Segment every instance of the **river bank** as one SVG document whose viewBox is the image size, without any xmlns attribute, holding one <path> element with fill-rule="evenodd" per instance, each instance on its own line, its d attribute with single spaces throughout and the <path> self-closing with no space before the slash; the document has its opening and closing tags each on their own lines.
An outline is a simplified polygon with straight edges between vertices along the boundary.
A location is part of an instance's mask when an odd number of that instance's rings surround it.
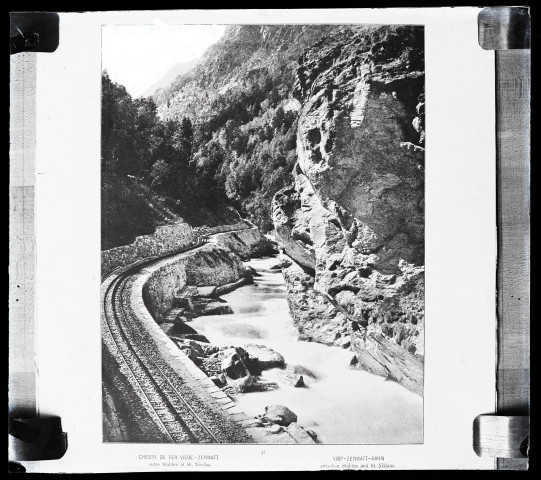
<svg viewBox="0 0 541 480">
<path fill-rule="evenodd" d="M 318 442 L 325 443 L 395 444 L 422 443 L 423 399 L 396 383 L 350 367 L 353 352 L 342 348 L 298 340 L 299 334 L 291 319 L 286 297 L 286 289 L 281 271 L 272 267 L 277 264 L 277 258 L 269 257 L 251 260 L 246 264 L 257 272 L 252 283 L 221 296 L 233 313 L 224 315 L 205 315 L 193 319 L 188 325 L 208 339 L 212 345 L 243 346 L 254 344 L 263 345 L 277 352 L 285 358 L 284 365 L 278 368 L 264 369 L 258 379 L 264 383 L 276 384 L 277 388 L 268 389 L 231 395 L 236 404 L 250 416 L 260 415 L 268 405 L 280 404 L 286 406 L 298 415 L 298 424 L 316 433 Z M 291 383 L 291 371 L 301 372 L 305 386 L 297 388 Z"/>
<path fill-rule="evenodd" d="M 247 431 L 258 443 L 300 443 L 405 444 L 422 442 L 422 398 L 411 393 L 396 383 L 354 368 L 355 354 L 347 349 L 309 341 L 299 331 L 291 314 L 283 272 L 290 263 L 271 256 L 246 260 L 250 253 L 250 245 L 258 246 L 258 232 L 245 231 L 220 235 L 223 247 L 215 245 L 215 234 L 209 244 L 176 257 L 166 258 L 141 271 L 134 284 L 133 304 L 138 316 L 153 324 L 152 334 L 166 357 L 171 356 L 173 363 L 192 364 L 198 376 L 205 373 L 208 391 L 233 415 L 238 415 Z M 242 246 L 244 263 L 233 248 L 226 248 L 224 242 Z M 319 327 L 323 333 L 329 326 L 323 321 Z"/>
</svg>

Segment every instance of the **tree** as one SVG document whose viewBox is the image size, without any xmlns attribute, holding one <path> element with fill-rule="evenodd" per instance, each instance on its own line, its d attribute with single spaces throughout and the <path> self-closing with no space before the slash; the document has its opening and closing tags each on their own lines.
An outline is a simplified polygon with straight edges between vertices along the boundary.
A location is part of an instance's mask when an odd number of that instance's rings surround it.
<svg viewBox="0 0 541 480">
<path fill-rule="evenodd" d="M 272 126 L 277 129 L 282 126 L 284 122 L 286 117 L 283 109 L 280 105 L 276 110 L 272 121 Z"/>
<path fill-rule="evenodd" d="M 162 159 L 153 164 L 150 176 L 152 178 L 151 187 L 155 186 L 157 187 L 162 185 L 166 183 L 167 179 L 170 175 L 171 171 L 171 167 Z"/>
<path fill-rule="evenodd" d="M 107 173 L 115 173 L 134 174 L 135 170 L 131 163 L 135 151 L 134 144 L 133 127 L 137 115 L 131 97 L 123 86 L 116 84 L 105 71 L 102 76 L 102 170 Z"/>
<path fill-rule="evenodd" d="M 183 118 L 180 124 L 175 123 L 169 124 L 173 131 L 171 135 L 171 152 L 170 156 L 171 170 L 171 180 L 172 194 L 177 195 L 182 191 L 187 192 L 193 190 L 193 173 L 190 168 L 190 161 L 192 157 L 193 138 L 194 136 L 191 121 L 187 118 Z"/>
</svg>

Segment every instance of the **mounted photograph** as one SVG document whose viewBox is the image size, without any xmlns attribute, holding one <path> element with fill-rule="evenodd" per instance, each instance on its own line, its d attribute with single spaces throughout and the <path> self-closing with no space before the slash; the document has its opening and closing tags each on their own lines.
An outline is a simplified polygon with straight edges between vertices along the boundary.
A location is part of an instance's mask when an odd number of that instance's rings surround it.
<svg viewBox="0 0 541 480">
<path fill-rule="evenodd" d="M 425 235 L 425 56 L 423 25 L 329 24 L 156 24 L 102 25 L 101 130 L 101 272 L 102 442 L 131 443 L 316 444 L 404 445 L 424 443 Z"/>
</svg>

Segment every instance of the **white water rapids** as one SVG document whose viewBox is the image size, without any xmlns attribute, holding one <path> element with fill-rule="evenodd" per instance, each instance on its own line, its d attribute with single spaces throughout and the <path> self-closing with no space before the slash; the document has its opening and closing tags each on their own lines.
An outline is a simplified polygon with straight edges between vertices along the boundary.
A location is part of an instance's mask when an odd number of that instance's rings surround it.
<svg viewBox="0 0 541 480">
<path fill-rule="evenodd" d="M 293 326 L 286 298 L 286 291 L 281 271 L 268 269 L 277 262 L 276 258 L 252 259 L 248 264 L 261 275 L 256 277 L 253 285 L 247 285 L 221 297 L 233 308 L 234 314 L 197 317 L 190 324 L 200 333 L 206 336 L 213 344 L 242 346 L 247 343 L 263 344 L 281 353 L 288 365 L 304 367 L 315 374 L 315 379 L 303 374 L 306 388 L 297 388 L 283 384 L 276 390 L 239 394 L 235 396 L 236 403 L 250 416 L 264 413 L 266 405 L 277 404 L 285 405 L 298 415 L 298 424 L 317 433 L 319 442 L 330 444 L 396 444 L 423 443 L 423 402 L 421 397 L 410 392 L 398 384 L 380 377 L 348 367 L 353 353 L 345 349 L 297 340 L 298 332 Z M 279 369 L 264 370 L 262 377 L 266 380 L 279 382 Z"/>
</svg>

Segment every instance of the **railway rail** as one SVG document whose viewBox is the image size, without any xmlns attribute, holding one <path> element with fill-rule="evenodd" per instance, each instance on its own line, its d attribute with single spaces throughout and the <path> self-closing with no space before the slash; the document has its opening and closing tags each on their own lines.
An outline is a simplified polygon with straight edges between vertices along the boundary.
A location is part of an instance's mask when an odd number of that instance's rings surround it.
<svg viewBox="0 0 541 480">
<path fill-rule="evenodd" d="M 175 443 L 236 443 L 235 436 L 239 426 L 224 418 L 223 414 L 213 409 L 194 391 L 195 381 L 188 376 L 182 379 L 160 356 L 152 338 L 139 323 L 130 303 L 131 288 L 135 275 L 142 269 L 171 256 L 182 254 L 195 250 L 208 242 L 210 235 L 208 230 L 196 231 L 196 242 L 187 248 L 164 255 L 158 258 L 147 259 L 116 270 L 102 284 L 102 336 L 105 348 L 113 351 L 120 370 L 129 380 L 137 397 L 144 405 L 146 410 L 167 441 Z"/>
</svg>

